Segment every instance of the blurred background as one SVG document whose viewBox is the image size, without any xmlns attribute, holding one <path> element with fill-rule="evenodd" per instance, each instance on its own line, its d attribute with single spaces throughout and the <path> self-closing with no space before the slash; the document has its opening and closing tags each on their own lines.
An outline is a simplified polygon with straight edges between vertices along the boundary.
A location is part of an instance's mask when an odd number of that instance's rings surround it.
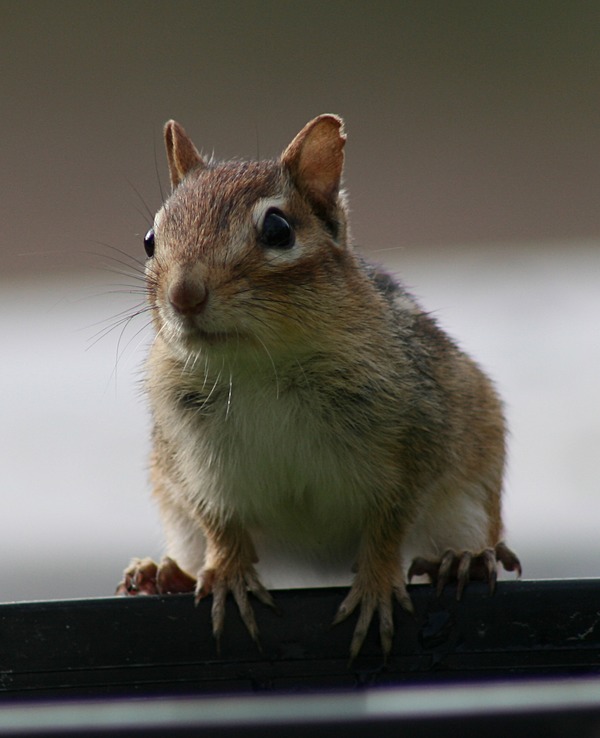
<svg viewBox="0 0 600 738">
<path fill-rule="evenodd" d="M 163 538 L 146 479 L 149 428 L 139 379 L 149 336 L 144 318 L 121 323 L 143 300 L 132 260 L 143 259 L 142 238 L 168 187 L 161 136 L 162 124 L 173 116 L 185 126 L 200 148 L 221 157 L 276 157 L 307 120 L 324 111 L 344 116 L 348 134 L 346 175 L 356 246 L 401 276 L 450 333 L 493 375 L 506 401 L 511 434 L 505 509 L 508 541 L 521 556 L 527 578 L 600 576 L 600 338 L 598 328 L 600 313 L 600 4 L 592 1 L 417 2 L 202 1 L 0 2 L 0 334 L 1 338 L 0 389 L 0 600 L 110 595 L 132 555 L 160 555 Z"/>
</svg>

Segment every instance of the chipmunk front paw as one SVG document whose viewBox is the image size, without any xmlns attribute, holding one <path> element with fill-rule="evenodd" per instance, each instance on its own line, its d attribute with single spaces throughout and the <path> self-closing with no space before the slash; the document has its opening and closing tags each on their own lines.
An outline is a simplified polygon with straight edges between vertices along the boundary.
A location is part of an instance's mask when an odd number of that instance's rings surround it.
<svg viewBox="0 0 600 738">
<path fill-rule="evenodd" d="M 381 588 L 381 583 L 374 580 L 367 580 L 358 574 L 348 594 L 341 604 L 333 621 L 334 626 L 346 619 L 360 604 L 360 611 L 350 646 L 350 664 L 356 658 L 363 644 L 371 622 L 376 612 L 378 612 L 380 640 L 383 653 L 386 659 L 391 650 L 394 631 L 393 616 L 393 600 L 397 600 L 406 611 L 413 613 L 413 606 L 403 581 Z"/>
<path fill-rule="evenodd" d="M 195 590 L 196 594 L 195 600 L 197 604 L 208 595 L 212 594 L 213 598 L 211 615 L 213 633 L 218 645 L 224 628 L 226 597 L 231 592 L 237 604 L 241 617 L 253 640 L 258 644 L 258 630 L 253 609 L 248 596 L 248 592 L 252 593 L 264 604 L 276 610 L 275 604 L 270 594 L 260 580 L 256 571 L 252 565 L 234 564 L 220 568 L 205 568 L 199 575 Z"/>
<path fill-rule="evenodd" d="M 457 599 L 461 598 L 465 586 L 472 579 L 485 581 L 489 582 L 490 592 L 494 591 L 497 578 L 498 563 L 502 564 L 506 571 L 516 571 L 518 576 L 521 577 L 522 569 L 518 556 L 503 542 L 499 542 L 494 548 L 487 548 L 477 554 L 467 550 L 458 552 L 450 549 L 445 552 L 439 561 L 434 561 L 420 557 L 415 558 L 411 564 L 408 573 L 409 582 L 414 576 L 427 575 L 436 587 L 437 596 L 440 596 L 445 586 L 451 581 L 457 581 Z"/>
<path fill-rule="evenodd" d="M 123 580 L 117 585 L 116 594 L 129 596 L 186 593 L 195 591 L 196 580 L 181 569 L 173 559 L 166 557 L 157 565 L 151 558 L 140 559 L 134 558 L 123 574 Z"/>
</svg>

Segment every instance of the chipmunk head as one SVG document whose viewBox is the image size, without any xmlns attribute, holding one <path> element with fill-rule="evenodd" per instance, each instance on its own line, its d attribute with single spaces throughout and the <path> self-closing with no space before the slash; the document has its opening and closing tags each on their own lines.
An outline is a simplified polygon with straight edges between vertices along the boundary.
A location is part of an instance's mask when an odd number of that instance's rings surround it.
<svg viewBox="0 0 600 738">
<path fill-rule="evenodd" d="M 178 122 L 170 121 L 165 125 L 165 142 L 173 193 L 156 215 L 154 226 L 145 237 L 148 288 L 158 330 L 170 346 L 183 353 L 230 348 L 237 351 L 243 343 L 290 346 L 322 321 L 323 296 L 335 285 L 342 264 L 348 256 L 346 214 L 343 195 L 340 190 L 345 137 L 341 118 L 324 114 L 307 123 L 276 161 L 220 163 L 204 159 Z"/>
</svg>

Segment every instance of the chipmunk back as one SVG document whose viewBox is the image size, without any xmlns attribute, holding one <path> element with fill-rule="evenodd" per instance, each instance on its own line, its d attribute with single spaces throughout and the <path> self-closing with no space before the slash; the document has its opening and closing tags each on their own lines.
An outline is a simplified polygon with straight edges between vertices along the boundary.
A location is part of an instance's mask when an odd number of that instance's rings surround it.
<svg viewBox="0 0 600 738">
<path fill-rule="evenodd" d="M 355 578 L 334 622 L 360 608 L 350 654 L 357 655 L 374 614 L 378 612 L 383 652 L 392 648 L 392 600 L 411 610 L 406 583 L 407 553 L 415 554 L 407 575 L 426 574 L 441 587 L 456 578 L 459 596 L 471 576 L 495 582 L 497 562 L 520 572 L 519 560 L 502 541 L 501 500 L 505 455 L 505 428 L 500 400 L 487 376 L 445 334 L 398 281 L 364 261 L 350 246 L 345 196 L 341 188 L 345 136 L 340 118 L 325 114 L 308 123 L 275 162 L 205 162 L 181 126 L 170 120 L 164 131 L 173 193 L 158 212 L 146 239 L 148 295 L 156 331 L 148 364 L 147 387 L 153 419 L 152 482 L 167 536 L 167 558 L 158 565 L 146 559 L 132 561 L 118 590 L 124 593 L 195 591 L 197 599 L 213 595 L 213 631 L 218 638 L 223 630 L 226 594 L 232 591 L 252 637 L 258 635 L 248 590 L 268 605 L 273 603 L 257 572 L 256 544 L 263 540 L 326 568 L 335 561 L 357 562 Z"/>
</svg>

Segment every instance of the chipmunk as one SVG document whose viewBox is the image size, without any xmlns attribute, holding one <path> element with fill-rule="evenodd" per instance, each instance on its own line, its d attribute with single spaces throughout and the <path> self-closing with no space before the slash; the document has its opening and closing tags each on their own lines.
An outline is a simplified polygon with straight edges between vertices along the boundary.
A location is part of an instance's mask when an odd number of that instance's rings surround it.
<svg viewBox="0 0 600 738">
<path fill-rule="evenodd" d="M 440 589 L 455 579 L 459 598 L 469 578 L 486 579 L 494 587 L 498 562 L 507 570 L 521 572 L 520 560 L 502 541 L 501 500 L 505 453 L 505 426 L 500 399 L 483 371 L 448 337 L 399 282 L 358 255 L 351 246 L 345 193 L 341 190 L 345 137 L 341 118 L 326 113 L 307 123 L 276 161 L 216 161 L 204 159 L 179 123 L 168 121 L 164 133 L 172 191 L 145 237 L 147 294 L 156 332 L 148 363 L 146 385 L 153 418 L 151 470 L 153 490 L 165 528 L 168 555 L 159 565 L 148 559 L 133 559 L 116 591 L 127 594 L 195 591 L 197 602 L 212 593 L 212 631 L 218 640 L 223 632 L 226 596 L 231 591 L 252 638 L 259 637 L 249 593 L 271 607 L 274 603 L 257 572 L 256 540 L 271 540 L 295 555 L 326 563 L 339 558 L 355 559 L 355 576 L 333 622 L 337 623 L 360 610 L 349 650 L 352 659 L 359 653 L 371 621 L 378 614 L 381 646 L 387 656 L 393 643 L 393 600 L 412 612 L 406 581 L 415 575 L 427 575 Z M 407 572 L 404 559 L 408 550 L 417 553 Z"/>
</svg>

